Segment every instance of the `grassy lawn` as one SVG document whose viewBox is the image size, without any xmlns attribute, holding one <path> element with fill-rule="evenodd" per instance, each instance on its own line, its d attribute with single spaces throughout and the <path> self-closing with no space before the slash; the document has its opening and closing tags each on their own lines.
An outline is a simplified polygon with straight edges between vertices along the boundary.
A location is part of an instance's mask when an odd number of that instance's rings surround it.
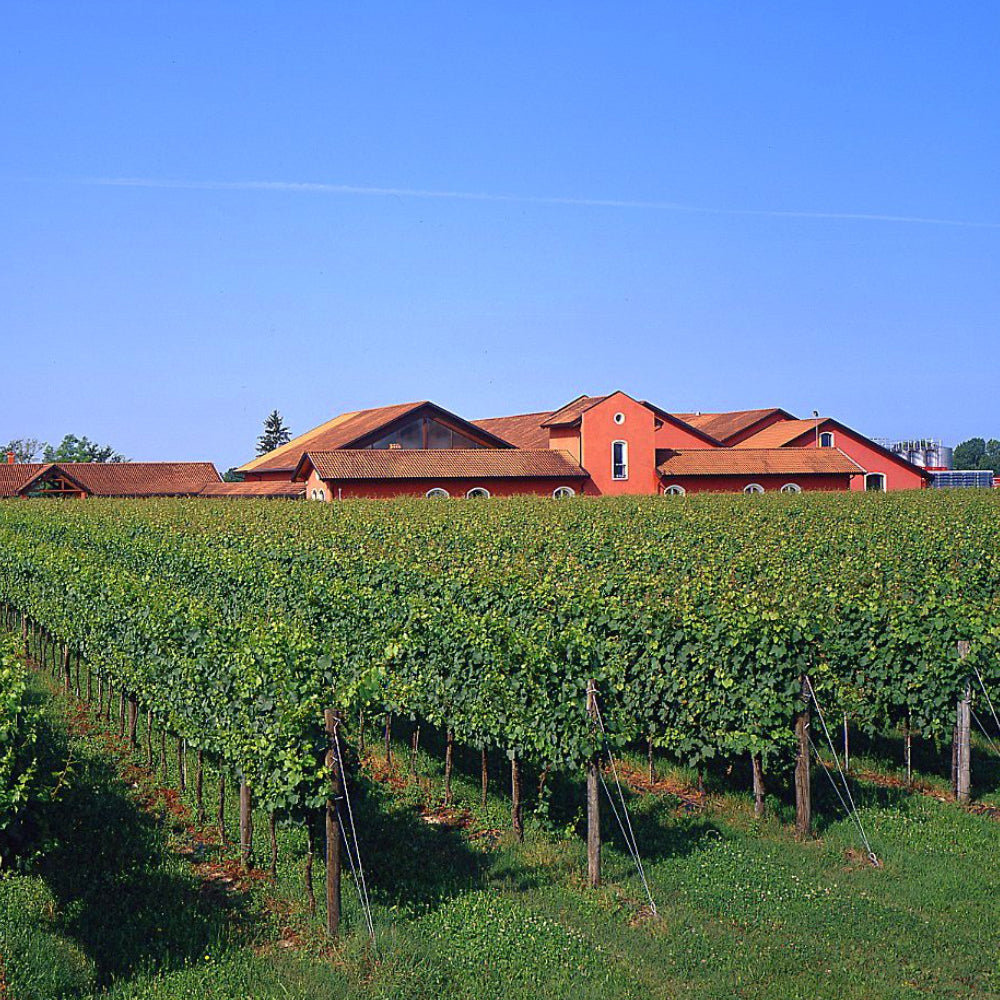
<svg viewBox="0 0 1000 1000">
<path fill-rule="evenodd" d="M 605 886 L 595 893 L 585 887 L 581 786 L 552 777 L 522 846 L 511 839 L 501 759 L 494 760 L 488 804 L 479 806 L 479 753 L 457 753 L 454 813 L 439 814 L 443 747 L 425 731 L 411 780 L 407 729 L 397 726 L 395 782 L 387 782 L 381 757 L 371 760 L 353 800 L 373 907 L 376 945 L 368 941 L 353 881 L 344 880 L 346 938 L 331 950 L 308 909 L 302 878 L 306 839 L 302 828 L 280 827 L 277 877 L 241 878 L 210 838 L 194 837 L 175 798 L 154 794 L 159 784 L 132 770 L 100 731 L 68 733 L 64 702 L 37 677 L 38 697 L 46 704 L 49 752 L 72 763 L 68 786 L 34 818 L 35 839 L 22 871 L 0 878 L 0 998 L 109 997 L 117 998 L 491 998 L 532 997 L 807 998 L 1000 997 L 1000 822 L 899 786 L 899 746 L 892 741 L 858 745 L 851 764 L 864 776 L 852 789 L 883 868 L 866 865 L 854 830 L 819 770 L 814 776 L 818 839 L 798 844 L 788 830 L 789 804 L 772 797 L 768 820 L 754 821 L 744 775 L 708 775 L 706 795 L 695 793 L 691 774 L 660 760 L 660 773 L 691 794 L 630 794 L 629 806 L 659 917 L 650 918 L 641 881 L 606 809 Z M 947 796 L 942 755 L 918 742 L 915 761 L 920 788 Z M 1000 763 L 980 744 L 973 775 L 981 801 L 998 801 Z M 257 859 L 268 866 L 267 816 L 255 816 Z M 209 816 L 215 813 L 216 775 L 209 771 L 205 782 Z M 230 839 L 236 839 L 236 798 L 227 801 Z M 321 910 L 323 865 L 317 853 L 314 882 Z M 529 772 L 525 785 L 533 808 L 538 776 Z M 170 752 L 168 786 L 176 782 L 176 757 Z"/>
</svg>

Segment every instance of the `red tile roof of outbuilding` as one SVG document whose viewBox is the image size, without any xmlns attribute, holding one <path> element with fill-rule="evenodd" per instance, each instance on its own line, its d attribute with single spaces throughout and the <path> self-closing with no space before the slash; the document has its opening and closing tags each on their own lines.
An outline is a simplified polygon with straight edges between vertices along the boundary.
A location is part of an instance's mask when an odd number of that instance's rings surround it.
<svg viewBox="0 0 1000 1000">
<path fill-rule="evenodd" d="M 734 411 L 719 413 L 677 413 L 673 415 L 723 443 L 740 432 L 746 430 L 767 417 L 777 413 L 791 416 L 779 407 L 762 409 Z"/>
<path fill-rule="evenodd" d="M 51 463 L 26 463 L 22 464 L 0 464 L 0 497 L 10 497 L 15 496 L 40 474 L 51 467 Z"/>
<path fill-rule="evenodd" d="M 302 479 L 307 475 L 306 466 L 310 463 L 323 480 L 444 479 L 535 478 L 586 478 L 588 474 L 564 452 L 546 449 L 535 450 L 513 449 L 373 449 L 355 450 L 342 449 L 334 451 L 306 453 L 295 475 Z"/>
<path fill-rule="evenodd" d="M 121 497 L 137 496 L 177 496 L 199 494 L 207 485 L 221 481 L 218 472 L 211 463 L 175 462 L 73 463 L 69 462 L 0 465 L 0 496 L 16 496 L 28 489 L 34 481 L 51 472 L 65 475 L 89 495 Z"/>
<path fill-rule="evenodd" d="M 134 462 L 112 463 L 71 463 L 59 462 L 54 466 L 65 472 L 93 496 L 174 496 L 199 494 L 207 485 L 220 482 L 219 474 L 211 462 Z"/>
<path fill-rule="evenodd" d="M 246 482 L 225 482 L 213 483 L 203 489 L 199 495 L 205 497 L 251 498 L 256 497 L 281 498 L 295 499 L 305 496 L 305 486 L 300 482 L 268 481 L 250 481 Z"/>
<path fill-rule="evenodd" d="M 662 476 L 791 475 L 814 474 L 859 474 L 865 471 L 837 448 L 780 448 L 762 449 L 708 448 L 658 452 L 658 471 Z"/>
</svg>

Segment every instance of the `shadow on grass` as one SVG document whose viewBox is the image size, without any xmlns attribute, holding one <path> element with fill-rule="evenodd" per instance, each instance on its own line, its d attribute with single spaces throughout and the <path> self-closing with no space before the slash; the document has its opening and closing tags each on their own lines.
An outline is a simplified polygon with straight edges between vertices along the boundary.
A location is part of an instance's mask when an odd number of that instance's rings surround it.
<svg viewBox="0 0 1000 1000">
<path fill-rule="evenodd" d="M 82 739 L 73 741 L 69 779 L 53 801 L 38 806 L 32 821 L 42 849 L 32 867 L 45 881 L 57 902 L 56 924 L 60 932 L 76 941 L 94 962 L 99 983 L 105 984 L 143 969 L 175 968 L 200 958 L 224 936 L 234 911 L 246 905 L 238 895 L 228 896 L 223 905 L 203 893 L 197 880 L 185 870 L 186 863 L 168 850 L 161 822 L 144 812 L 131 797 L 111 763 Z M 71 751 L 65 734 L 53 719 L 45 718 L 43 740 L 53 769 L 61 770 Z"/>
</svg>

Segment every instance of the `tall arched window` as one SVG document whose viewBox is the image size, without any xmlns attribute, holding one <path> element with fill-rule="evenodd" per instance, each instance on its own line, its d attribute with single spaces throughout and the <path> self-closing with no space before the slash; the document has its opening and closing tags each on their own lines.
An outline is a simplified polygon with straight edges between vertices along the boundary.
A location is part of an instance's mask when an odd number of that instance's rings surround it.
<svg viewBox="0 0 1000 1000">
<path fill-rule="evenodd" d="M 835 440 L 833 432 L 826 431 L 828 432 L 822 432 L 819 436 L 819 446 L 825 448 L 832 448 L 835 444 Z"/>
<path fill-rule="evenodd" d="M 450 499 L 450 494 L 445 489 L 438 487 L 430 489 L 426 492 L 425 497 L 431 499 Z"/>
<path fill-rule="evenodd" d="M 628 449 L 627 442 L 621 440 L 612 442 L 612 478 L 615 480 L 628 480 Z"/>
<path fill-rule="evenodd" d="M 869 473 L 865 475 L 865 490 L 868 491 L 882 492 L 886 491 L 885 475 L 880 473 Z"/>
</svg>

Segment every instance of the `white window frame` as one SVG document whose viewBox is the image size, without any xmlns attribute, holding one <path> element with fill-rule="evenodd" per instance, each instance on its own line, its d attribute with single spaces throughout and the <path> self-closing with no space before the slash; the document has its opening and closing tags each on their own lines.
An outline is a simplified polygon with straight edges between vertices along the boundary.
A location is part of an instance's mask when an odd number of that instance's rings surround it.
<svg viewBox="0 0 1000 1000">
<path fill-rule="evenodd" d="M 818 440 L 818 446 L 822 448 L 832 448 L 836 447 L 835 440 L 835 434 L 831 431 L 825 431 L 819 433 Z M 825 444 L 824 440 L 829 437 L 829 444 Z"/>
<path fill-rule="evenodd" d="M 669 496 L 686 496 L 686 489 L 679 484 L 672 484 L 663 488 L 663 494 Z"/>
<path fill-rule="evenodd" d="M 466 499 L 487 499 L 491 498 L 491 494 L 489 490 L 484 487 L 478 486 L 469 489 L 466 494 Z"/>
<path fill-rule="evenodd" d="M 865 492 L 887 492 L 886 477 L 885 473 L 875 472 L 868 472 L 870 473 L 865 473 L 864 480 Z M 879 490 L 869 489 L 868 482 L 871 477 L 877 477 L 882 481 Z"/>
<path fill-rule="evenodd" d="M 316 489 L 312 489 L 310 495 L 310 500 L 314 501 L 318 499 L 318 492 Z"/>
<path fill-rule="evenodd" d="M 317 500 L 325 502 L 326 498 L 325 489 L 319 489 L 317 492 Z"/>
<path fill-rule="evenodd" d="M 780 493 L 793 494 L 797 494 L 802 492 L 802 488 L 798 483 L 790 482 L 783 485 L 780 489 Z"/>
<path fill-rule="evenodd" d="M 627 481 L 629 476 L 628 441 L 618 439 L 612 442 L 611 468 L 612 480 L 617 481 Z M 615 475 L 615 448 L 620 445 L 622 449 L 622 460 L 621 464 L 624 469 L 624 475 L 619 476 Z"/>
<path fill-rule="evenodd" d="M 425 499 L 450 499 L 450 493 L 442 487 L 434 487 L 425 492 Z"/>
<path fill-rule="evenodd" d="M 761 495 L 765 493 L 764 487 L 757 483 L 751 483 L 744 487 L 743 491 L 744 495 Z"/>
<path fill-rule="evenodd" d="M 616 425 L 623 425 L 625 422 L 625 414 L 622 412 L 618 412 L 614 414 L 613 420 Z"/>
<path fill-rule="evenodd" d="M 576 496 L 576 492 L 572 487 L 564 485 L 556 487 L 552 494 L 552 499 L 567 499 Z"/>
</svg>

